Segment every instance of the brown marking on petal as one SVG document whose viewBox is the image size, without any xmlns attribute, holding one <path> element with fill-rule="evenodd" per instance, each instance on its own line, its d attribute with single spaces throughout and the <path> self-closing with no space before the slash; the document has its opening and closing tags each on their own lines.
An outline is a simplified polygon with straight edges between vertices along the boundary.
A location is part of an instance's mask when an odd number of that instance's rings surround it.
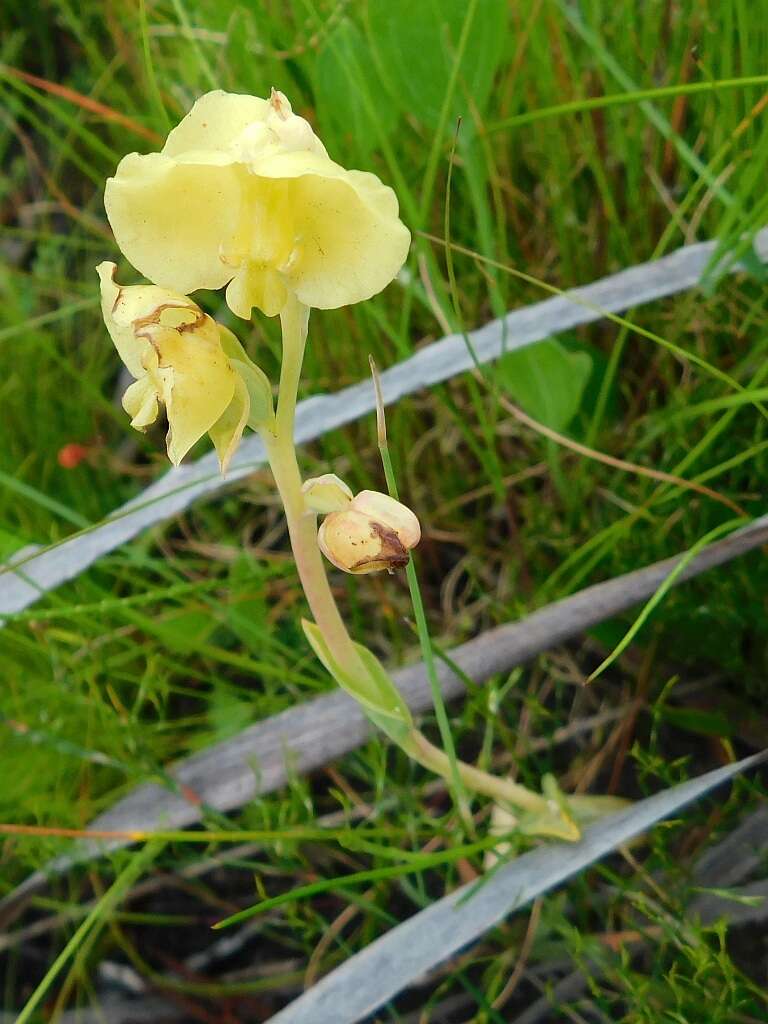
<svg viewBox="0 0 768 1024">
<path fill-rule="evenodd" d="M 177 303 L 170 302 L 159 305 L 149 314 L 135 319 L 132 323 L 136 337 L 140 336 L 138 328 L 155 325 L 166 326 L 180 333 L 186 330 L 194 330 L 206 320 L 206 314 L 193 304 Z M 161 324 L 162 313 L 168 309 L 187 309 L 194 314 L 195 319 L 188 324 L 181 324 L 175 327 Z"/>
<path fill-rule="evenodd" d="M 279 91 L 272 87 L 271 88 L 270 97 L 269 101 L 270 105 L 277 114 L 282 120 L 287 120 L 289 116 L 282 101 Z"/>
<path fill-rule="evenodd" d="M 207 315 L 200 310 L 199 313 L 195 315 L 195 320 L 189 323 L 183 323 L 174 328 L 179 333 L 183 333 L 187 331 L 194 331 L 204 324 L 207 319 Z"/>
<path fill-rule="evenodd" d="M 122 297 L 122 286 L 118 285 L 115 278 L 116 278 L 117 266 L 113 264 L 110 273 L 110 278 L 112 282 L 117 288 L 117 294 L 112 307 L 111 312 L 113 315 Z"/>
<path fill-rule="evenodd" d="M 173 364 L 168 362 L 164 362 L 164 357 L 161 342 L 157 341 L 149 325 L 146 330 L 135 332 L 135 338 L 141 338 L 148 341 L 158 358 L 158 367 L 165 369 L 173 369 Z M 165 328 L 168 330 L 173 330 L 173 328 Z M 143 358 L 142 365 L 144 365 Z M 149 371 L 145 365 L 148 373 Z"/>
<path fill-rule="evenodd" d="M 155 328 L 174 331 L 180 334 L 186 331 L 193 332 L 202 326 L 208 318 L 206 314 L 199 310 L 195 314 L 195 319 L 189 323 L 184 323 L 177 326 L 164 325 L 160 321 L 160 317 L 163 311 L 170 308 L 177 309 L 188 309 L 192 311 L 196 307 L 171 303 L 167 303 L 158 307 L 150 315 L 133 320 L 134 337 L 147 340 L 152 346 L 162 361 L 162 352 L 154 336 Z"/>
<path fill-rule="evenodd" d="M 134 329 L 134 337 L 137 339 L 143 339 L 148 341 L 151 347 L 155 352 L 158 358 L 158 366 L 166 368 L 171 364 L 163 364 L 163 356 L 160 345 L 156 340 L 154 334 L 153 327 L 162 326 L 158 324 L 147 324 L 146 329 L 139 331 Z M 142 364 L 147 368 L 142 357 Z M 166 329 L 172 330 L 171 327 Z"/>
<path fill-rule="evenodd" d="M 134 337 L 137 339 L 141 338 L 148 341 L 152 346 L 155 350 L 159 352 L 156 345 L 151 330 L 145 330 L 143 331 L 134 331 Z"/>
<path fill-rule="evenodd" d="M 137 339 L 142 339 L 147 340 L 160 357 L 160 350 L 155 340 L 153 332 L 150 328 L 152 326 L 148 324 L 146 329 L 139 331 L 134 329 L 134 337 Z"/>
<path fill-rule="evenodd" d="M 353 570 L 366 565 L 377 565 L 390 571 L 396 568 L 401 568 L 407 565 L 409 560 L 409 555 L 396 533 L 390 528 L 376 521 L 372 521 L 370 526 L 371 536 L 378 538 L 382 547 L 375 558 L 368 558 L 362 559 L 351 566 Z"/>
</svg>

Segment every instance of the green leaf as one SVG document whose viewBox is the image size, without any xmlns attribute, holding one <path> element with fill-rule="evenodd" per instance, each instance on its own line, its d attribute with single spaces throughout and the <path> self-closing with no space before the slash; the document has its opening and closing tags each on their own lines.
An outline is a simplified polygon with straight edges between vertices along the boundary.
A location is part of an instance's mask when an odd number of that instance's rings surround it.
<svg viewBox="0 0 768 1024">
<path fill-rule="evenodd" d="M 737 726 L 737 722 L 729 718 L 725 713 L 718 711 L 710 711 L 701 709 L 663 706 L 658 711 L 659 717 L 669 724 L 687 731 L 706 736 L 725 737 L 732 737 L 735 733 Z"/>
<path fill-rule="evenodd" d="M 321 983 L 307 990 L 277 1016 L 282 1024 L 314 1024 L 321 1020 L 332 1020 L 339 1024 L 351 1024 L 370 1015 L 419 978 L 462 950 L 538 897 L 556 888 L 585 868 L 649 830 L 657 822 L 676 813 L 696 799 L 745 770 L 765 762 L 768 755 L 764 752 L 655 794 L 592 825 L 578 845 L 545 845 L 512 859 L 477 881 L 470 882 L 432 903 L 375 940 L 324 977 Z"/>
<path fill-rule="evenodd" d="M 274 411 L 271 385 L 263 371 L 250 360 L 246 363 L 232 358 L 231 364 L 243 381 L 248 389 L 250 400 L 250 411 L 248 423 L 252 430 L 256 430 L 262 427 L 272 428 L 274 424 Z"/>
<path fill-rule="evenodd" d="M 247 387 L 250 399 L 250 412 L 248 424 L 254 431 L 262 427 L 272 428 L 274 421 L 274 409 L 271 385 L 266 375 L 250 358 L 239 340 L 229 329 L 219 324 L 220 340 L 224 351 L 233 367 Z"/>
<path fill-rule="evenodd" d="M 3 528 L 0 528 L 0 561 L 9 560 L 14 553 L 22 549 L 26 546 L 26 542 L 15 534 L 10 532 Z"/>
<path fill-rule="evenodd" d="M 372 42 L 378 53 L 379 63 L 393 100 L 408 116 L 420 118 L 434 128 L 439 122 L 445 95 L 448 89 L 457 47 L 467 9 L 465 0 L 369 0 L 369 23 Z M 471 106 L 481 112 L 489 98 L 495 75 L 507 41 L 508 5 L 506 0 L 481 0 L 469 31 L 447 127 L 453 132 L 457 115 L 462 115 L 468 127 L 472 125 Z"/>
<path fill-rule="evenodd" d="M 142 616 L 143 627 L 149 630 L 161 639 L 166 647 L 173 651 L 186 654 L 207 642 L 217 623 L 207 612 L 192 610 L 183 610 L 153 619 Z"/>
<path fill-rule="evenodd" d="M 519 822 L 520 831 L 529 835 L 543 835 L 572 842 L 578 841 L 581 836 L 581 831 L 572 814 L 565 796 L 560 789 L 555 779 L 550 773 L 542 777 L 542 792 L 550 805 L 551 809 L 549 813 L 532 813 L 523 815 Z"/>
<path fill-rule="evenodd" d="M 412 727 L 412 718 L 408 707 L 386 671 L 375 656 L 362 645 L 354 644 L 366 671 L 360 675 L 353 675 L 344 671 L 333 656 L 319 628 L 307 620 L 301 622 L 306 636 L 315 653 L 324 666 L 342 688 L 361 704 L 371 721 L 399 744 Z"/>
<path fill-rule="evenodd" d="M 346 17 L 326 40 L 316 61 L 314 78 L 319 117 L 323 124 L 333 128 L 342 138 L 351 140 L 359 149 L 367 154 L 374 148 L 379 131 L 390 134 L 398 119 L 398 108 L 391 103 L 381 102 L 382 84 L 376 70 L 368 42 L 358 27 Z M 378 124 L 373 123 L 374 116 Z"/>
<path fill-rule="evenodd" d="M 211 730 L 213 739 L 218 742 L 233 736 L 248 726 L 253 721 L 253 702 L 239 699 L 237 695 L 226 688 L 221 686 L 214 686 L 209 702 L 207 715 Z"/>
<path fill-rule="evenodd" d="M 497 378 L 524 410 L 541 423 L 555 430 L 563 430 L 571 421 L 579 410 L 592 370 L 592 357 L 586 352 L 570 352 L 560 341 L 548 339 L 526 349 L 510 353 L 501 360 L 497 368 Z"/>
</svg>

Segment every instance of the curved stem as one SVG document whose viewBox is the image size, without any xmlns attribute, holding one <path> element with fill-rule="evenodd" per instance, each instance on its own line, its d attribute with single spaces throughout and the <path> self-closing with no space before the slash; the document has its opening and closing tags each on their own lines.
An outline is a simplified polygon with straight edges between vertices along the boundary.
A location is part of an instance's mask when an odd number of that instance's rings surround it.
<svg viewBox="0 0 768 1024">
<path fill-rule="evenodd" d="M 317 541 L 316 516 L 307 509 L 301 488 L 302 482 L 296 456 L 294 440 L 296 398 L 307 332 L 309 310 L 292 297 L 281 314 L 283 353 L 274 432 L 263 431 L 262 435 L 275 481 L 283 503 L 292 547 L 300 579 L 314 619 L 337 663 L 347 672 L 358 674 L 366 670 L 342 620 L 330 587 Z M 467 788 L 534 813 L 551 814 L 551 808 L 545 798 L 509 780 L 498 778 L 458 760 L 458 774 Z M 453 772 L 448 756 L 432 744 L 414 727 L 401 745 L 407 753 L 424 766 L 451 781 Z"/>
<path fill-rule="evenodd" d="M 539 814 L 552 814 L 552 808 L 544 797 L 509 779 L 495 776 L 457 759 L 456 764 L 459 776 L 467 789 L 507 803 L 527 811 Z M 451 763 L 448 757 L 443 751 L 436 747 L 420 732 L 414 729 L 411 735 L 408 751 L 414 759 L 434 772 L 450 780 L 451 776 Z"/>
<path fill-rule="evenodd" d="M 307 510 L 301 489 L 302 482 L 295 451 L 294 434 L 296 398 L 307 332 L 309 310 L 292 297 L 281 314 L 283 349 L 280 381 L 274 434 L 262 433 L 273 475 L 284 506 L 291 544 L 300 579 L 315 622 L 340 665 L 351 672 L 364 672 L 363 666 L 342 620 L 330 587 L 317 542 L 316 516 Z"/>
</svg>

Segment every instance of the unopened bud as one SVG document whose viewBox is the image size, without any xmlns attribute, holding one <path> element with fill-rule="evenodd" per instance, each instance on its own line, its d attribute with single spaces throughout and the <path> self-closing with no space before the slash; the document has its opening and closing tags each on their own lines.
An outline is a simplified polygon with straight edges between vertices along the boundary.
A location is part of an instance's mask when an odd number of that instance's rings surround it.
<svg viewBox="0 0 768 1024">
<path fill-rule="evenodd" d="M 314 478 L 307 479 L 302 486 L 306 506 L 315 513 L 326 515 L 330 513 L 344 510 L 349 506 L 353 496 L 351 489 L 335 474 L 330 473 Z"/>
<path fill-rule="evenodd" d="M 418 544 L 421 538 L 421 530 L 418 518 L 407 506 L 387 494 L 370 490 L 365 490 L 358 493 L 351 502 L 351 507 L 355 510 L 363 513 L 383 523 L 395 532 L 406 550 L 410 550 Z"/>
<path fill-rule="evenodd" d="M 412 511 L 390 496 L 371 491 L 364 491 L 354 497 L 345 509 L 329 514 L 321 525 L 318 534 L 319 545 L 324 554 L 336 567 L 353 574 L 362 574 L 405 567 L 409 558 L 408 551 L 418 543 L 421 533 L 418 520 Z"/>
</svg>

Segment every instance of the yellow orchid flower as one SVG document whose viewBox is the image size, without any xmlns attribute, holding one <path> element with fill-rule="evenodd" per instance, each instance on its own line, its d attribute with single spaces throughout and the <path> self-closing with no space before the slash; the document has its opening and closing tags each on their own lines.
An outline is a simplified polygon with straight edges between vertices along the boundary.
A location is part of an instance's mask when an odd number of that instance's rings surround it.
<svg viewBox="0 0 768 1024">
<path fill-rule="evenodd" d="M 274 90 L 269 100 L 215 90 L 202 96 L 169 135 L 160 153 L 126 155 L 105 188 L 105 207 L 119 247 L 134 267 L 156 284 L 185 294 L 201 288 L 218 289 L 227 286 L 226 299 L 235 315 L 248 319 L 254 305 L 270 316 L 280 313 L 291 293 L 307 307 L 334 308 L 364 300 L 382 290 L 397 274 L 407 255 L 411 235 L 399 219 L 396 195 L 372 173 L 348 170 L 333 162 L 305 119 L 293 114 L 287 98 Z"/>
<path fill-rule="evenodd" d="M 116 264 L 104 261 L 96 268 L 100 279 L 102 312 L 107 329 L 121 358 L 135 380 L 123 395 L 123 407 L 131 417 L 131 426 L 143 431 L 156 420 L 160 404 L 165 406 L 168 421 L 167 450 L 171 462 L 176 466 L 190 449 L 207 431 L 214 444 L 224 472 L 248 423 L 262 425 L 271 416 L 271 396 L 265 375 L 250 361 L 233 333 L 212 319 L 186 296 L 155 286 L 119 286 L 115 280 Z"/>
</svg>

